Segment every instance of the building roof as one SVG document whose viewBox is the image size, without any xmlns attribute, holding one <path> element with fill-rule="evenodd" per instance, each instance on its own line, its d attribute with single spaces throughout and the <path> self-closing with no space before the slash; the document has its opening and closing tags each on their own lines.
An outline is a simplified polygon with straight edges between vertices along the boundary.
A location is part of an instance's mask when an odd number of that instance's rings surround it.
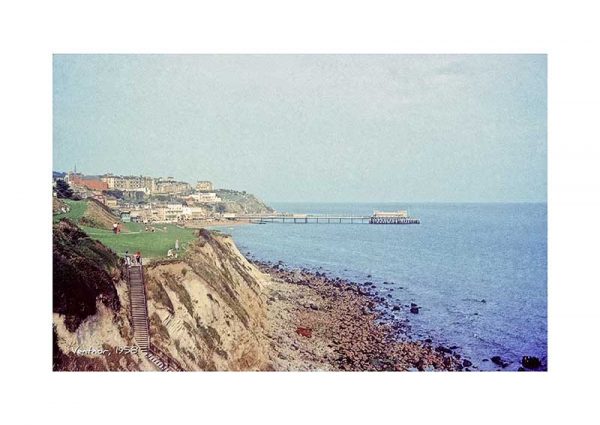
<svg viewBox="0 0 600 425">
<path fill-rule="evenodd" d="M 100 180 L 94 179 L 85 179 L 80 177 L 76 177 L 72 176 L 70 180 L 73 184 L 80 186 L 86 187 L 87 189 L 99 191 L 108 190 L 108 184 Z"/>
</svg>

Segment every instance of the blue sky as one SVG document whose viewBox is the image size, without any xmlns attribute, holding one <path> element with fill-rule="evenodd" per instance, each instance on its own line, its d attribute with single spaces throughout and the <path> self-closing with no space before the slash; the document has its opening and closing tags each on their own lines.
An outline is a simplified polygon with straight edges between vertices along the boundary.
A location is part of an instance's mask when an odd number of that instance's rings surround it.
<svg viewBox="0 0 600 425">
<path fill-rule="evenodd" d="M 439 202 L 546 202 L 547 180 L 547 87 L 547 56 L 543 55 L 57 55 L 53 59 L 53 170 L 70 171 L 76 163 L 78 171 L 90 174 L 106 173 L 169 176 L 186 181 L 213 180 L 215 186 L 250 191 L 266 201 Z"/>
</svg>

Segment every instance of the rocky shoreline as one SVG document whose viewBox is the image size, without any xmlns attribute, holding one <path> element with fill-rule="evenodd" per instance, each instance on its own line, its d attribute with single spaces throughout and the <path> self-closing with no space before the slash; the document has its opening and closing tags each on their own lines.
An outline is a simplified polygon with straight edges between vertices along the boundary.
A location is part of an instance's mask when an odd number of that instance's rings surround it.
<svg viewBox="0 0 600 425">
<path fill-rule="evenodd" d="M 401 307 L 389 305 L 385 299 L 374 292 L 370 282 L 359 284 L 339 278 L 331 278 L 320 272 L 313 272 L 306 269 L 288 269 L 280 263 L 270 263 L 249 259 L 261 271 L 271 276 L 275 284 L 268 296 L 268 303 L 272 313 L 270 335 L 274 352 L 274 370 L 407 371 L 462 371 L 477 370 L 471 362 L 449 348 L 440 345 L 435 346 L 431 340 L 417 341 L 410 340 L 406 321 L 390 320 L 393 315 L 385 311 Z M 413 304 L 407 308 L 415 310 L 419 307 Z"/>
<path fill-rule="evenodd" d="M 308 361 L 308 369 L 318 369 L 358 371 L 464 371 L 494 370 L 489 368 L 481 369 L 472 361 L 457 351 L 461 347 L 441 345 L 429 338 L 418 340 L 411 335 L 409 315 L 418 314 L 421 307 L 414 303 L 401 304 L 391 301 L 375 291 L 376 285 L 370 281 L 359 283 L 337 277 L 331 277 L 322 272 L 301 268 L 290 269 L 280 261 L 275 263 L 255 260 L 247 253 L 246 258 L 280 285 L 274 299 L 271 295 L 268 304 L 281 304 L 281 290 L 287 291 L 296 300 L 287 300 L 288 320 L 297 324 L 295 339 L 287 335 L 295 349 L 299 349 L 297 344 L 301 341 Z M 544 360 L 534 356 L 523 355 L 519 366 L 496 355 L 482 360 L 494 365 L 498 370 L 529 371 L 547 371 L 547 365 Z M 324 358 L 315 358 L 315 353 L 323 343 L 328 349 Z M 275 321 L 276 325 L 285 328 L 289 324 Z M 281 350 L 281 335 L 275 345 Z"/>
</svg>

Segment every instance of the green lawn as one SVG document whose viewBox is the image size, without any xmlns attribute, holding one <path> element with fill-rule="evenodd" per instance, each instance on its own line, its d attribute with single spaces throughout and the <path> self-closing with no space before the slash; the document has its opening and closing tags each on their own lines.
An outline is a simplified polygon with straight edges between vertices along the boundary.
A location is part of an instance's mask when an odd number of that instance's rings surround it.
<svg viewBox="0 0 600 425">
<path fill-rule="evenodd" d="M 186 248 L 189 242 L 195 239 L 194 233 L 193 229 L 181 228 L 171 224 L 167 224 L 153 225 L 158 230 L 155 232 L 147 232 L 143 230 L 145 226 L 137 223 L 123 223 L 132 232 L 126 233 L 114 234 L 112 231 L 82 226 L 82 229 L 92 238 L 98 240 L 118 254 L 123 255 L 127 249 L 131 255 L 139 250 L 143 257 L 149 258 L 166 257 L 168 249 L 175 247 L 175 240 L 179 239 L 180 252 L 180 256 Z M 162 230 L 166 227 L 167 230 Z"/>
<path fill-rule="evenodd" d="M 87 201 L 82 200 L 78 201 L 67 199 L 60 199 L 64 202 L 70 207 L 70 211 L 66 213 L 53 215 L 53 222 L 57 222 L 63 218 L 68 218 L 75 222 L 83 216 L 87 208 Z"/>
<path fill-rule="evenodd" d="M 81 229 L 89 235 L 92 239 L 96 239 L 120 255 L 124 254 L 127 249 L 130 254 L 140 251 L 143 257 L 149 258 L 166 257 L 168 249 L 175 247 L 175 240 L 179 240 L 180 250 L 178 254 L 182 255 L 189 242 L 195 239 L 194 229 L 180 228 L 171 224 L 152 224 L 156 232 L 146 232 L 144 224 L 129 222 L 122 225 L 129 231 L 115 234 L 110 230 L 101 229 L 80 225 Z M 70 206 L 70 212 L 53 216 L 53 222 L 57 222 L 62 218 L 69 218 L 76 223 L 85 213 L 87 206 L 87 201 L 62 200 Z"/>
</svg>

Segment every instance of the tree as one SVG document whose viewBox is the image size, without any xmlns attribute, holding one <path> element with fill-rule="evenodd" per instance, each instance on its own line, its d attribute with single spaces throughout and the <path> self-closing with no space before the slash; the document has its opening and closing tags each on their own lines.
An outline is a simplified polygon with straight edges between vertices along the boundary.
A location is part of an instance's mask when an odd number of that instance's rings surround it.
<svg viewBox="0 0 600 425">
<path fill-rule="evenodd" d="M 216 212 L 220 213 L 224 213 L 226 210 L 225 204 L 221 203 L 218 203 L 215 208 Z"/>
<path fill-rule="evenodd" d="M 103 192 L 110 196 L 111 196 L 118 199 L 123 199 L 124 195 L 124 194 L 122 191 L 115 189 L 110 190 L 110 189 Z"/>
<path fill-rule="evenodd" d="M 61 179 L 57 179 L 56 181 L 56 185 L 55 189 L 57 194 L 57 197 L 60 198 L 72 199 L 73 195 L 73 192 L 68 183 Z"/>
</svg>

